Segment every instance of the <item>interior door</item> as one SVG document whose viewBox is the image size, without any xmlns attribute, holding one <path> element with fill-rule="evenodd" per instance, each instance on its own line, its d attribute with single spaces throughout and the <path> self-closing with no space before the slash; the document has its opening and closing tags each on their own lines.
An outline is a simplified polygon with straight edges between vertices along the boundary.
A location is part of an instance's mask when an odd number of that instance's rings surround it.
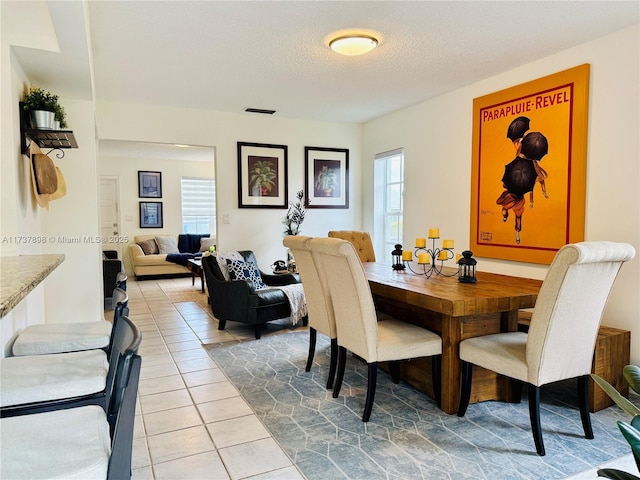
<svg viewBox="0 0 640 480">
<path fill-rule="evenodd" d="M 118 251 L 118 258 L 122 258 L 120 249 L 122 242 L 117 241 L 120 234 L 120 226 L 118 196 L 118 179 L 113 177 L 101 177 L 100 182 L 100 217 L 102 244 L 102 250 L 114 250 Z"/>
</svg>

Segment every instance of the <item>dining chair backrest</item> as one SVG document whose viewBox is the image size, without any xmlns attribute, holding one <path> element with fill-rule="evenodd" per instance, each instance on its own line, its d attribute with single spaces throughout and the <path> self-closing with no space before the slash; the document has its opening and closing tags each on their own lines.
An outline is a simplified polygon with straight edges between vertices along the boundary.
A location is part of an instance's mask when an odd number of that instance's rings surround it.
<svg viewBox="0 0 640 480">
<path fill-rule="evenodd" d="M 349 241 L 354 247 L 358 256 L 362 262 L 375 262 L 376 260 L 372 239 L 369 233 L 364 231 L 342 230 L 328 231 L 328 237 L 333 238 L 338 238 Z"/>
<path fill-rule="evenodd" d="M 322 284 L 315 261 L 312 255 L 310 244 L 312 238 L 307 236 L 291 235 L 284 238 L 283 243 L 293 254 L 304 291 L 308 312 L 309 325 L 330 338 L 336 338 L 336 328 L 331 297 L 324 294 L 327 290 Z"/>
<path fill-rule="evenodd" d="M 370 288 L 361 262 L 352 244 L 348 241 L 336 238 L 313 238 L 310 242 L 311 250 L 314 257 L 319 260 L 317 264 L 320 277 L 327 285 L 331 298 L 334 312 L 339 345 L 346 348 L 369 362 L 377 362 L 377 351 L 378 337 L 376 312 Z"/>
<path fill-rule="evenodd" d="M 606 303 L 622 263 L 634 258 L 635 249 L 629 244 L 604 241 L 575 243 L 563 246 L 557 253 L 547 273 L 537 298 L 528 333 L 526 358 L 528 371 L 528 382 L 534 385 L 541 385 L 558 380 L 590 374 L 593 354 L 600 323 Z"/>
<path fill-rule="evenodd" d="M 115 287 L 112 298 L 114 314 L 112 328 L 112 332 L 109 338 L 108 346 L 106 352 L 110 356 L 113 346 L 114 338 L 117 324 L 122 316 L 125 315 L 125 310 L 128 305 L 128 295 L 126 291 L 119 287 Z"/>
</svg>

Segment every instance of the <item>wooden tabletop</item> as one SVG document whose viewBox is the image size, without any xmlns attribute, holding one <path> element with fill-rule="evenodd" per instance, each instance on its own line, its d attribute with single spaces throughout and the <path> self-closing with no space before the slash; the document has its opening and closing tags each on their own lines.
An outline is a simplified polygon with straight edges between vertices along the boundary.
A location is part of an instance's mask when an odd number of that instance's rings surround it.
<svg viewBox="0 0 640 480">
<path fill-rule="evenodd" d="M 478 314 L 511 311 L 534 306 L 542 281 L 505 275 L 477 272 L 477 284 L 468 284 L 459 282 L 457 276 L 449 277 L 434 274 L 430 278 L 412 273 L 410 270 L 394 271 L 390 264 L 375 262 L 364 262 L 363 266 L 371 287 L 372 293 L 454 317 Z M 444 273 L 451 274 L 457 270 L 445 267 Z"/>
</svg>

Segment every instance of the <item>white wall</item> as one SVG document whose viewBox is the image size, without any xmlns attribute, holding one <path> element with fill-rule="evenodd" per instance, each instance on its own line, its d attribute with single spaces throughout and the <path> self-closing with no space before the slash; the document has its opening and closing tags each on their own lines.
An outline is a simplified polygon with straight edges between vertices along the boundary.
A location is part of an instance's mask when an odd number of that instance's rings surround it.
<svg viewBox="0 0 640 480">
<path fill-rule="evenodd" d="M 326 235 L 329 229 L 361 228 L 361 156 L 360 152 L 361 126 L 353 124 L 306 121 L 244 113 L 231 113 L 98 101 L 97 106 L 98 134 L 100 139 L 141 141 L 211 146 L 216 148 L 216 180 L 219 250 L 249 249 L 254 251 L 262 269 L 268 271 L 274 260 L 284 258 L 286 249 L 282 246 L 283 228 L 281 221 L 287 211 L 283 209 L 238 209 L 237 190 L 237 141 L 288 145 L 288 180 L 289 200 L 293 199 L 296 191 L 304 187 L 304 146 L 346 148 L 350 149 L 350 209 L 310 209 L 302 226 L 302 233 L 311 236 Z M 221 220 L 224 214 L 229 214 L 230 224 L 224 224 Z"/>
<path fill-rule="evenodd" d="M 638 160 L 640 121 L 640 48 L 639 27 L 637 25 L 463 88 L 367 123 L 363 128 L 363 220 L 365 229 L 373 230 L 373 190 L 367 186 L 372 185 L 374 154 L 404 146 L 406 167 L 404 233 L 405 245 L 411 245 L 416 237 L 425 237 L 428 227 L 439 227 L 443 237 L 453 238 L 462 251 L 469 245 L 472 108 L 472 99 L 585 63 L 591 64 L 588 141 L 586 218 L 585 240 L 611 240 L 631 243 L 638 250 L 636 259 L 623 266 L 606 311 L 604 323 L 632 331 L 632 362 L 640 363 L 640 203 L 639 189 L 640 169 Z M 536 265 L 479 258 L 478 270 L 542 279 L 548 267 Z"/>
<path fill-rule="evenodd" d="M 212 155 L 211 162 L 197 161 L 183 161 L 141 158 L 130 158 L 107 156 L 100 156 L 100 175 L 104 175 L 118 178 L 120 197 L 119 201 L 121 221 L 120 235 L 128 238 L 129 242 L 121 245 L 120 257 L 124 262 L 127 275 L 134 275 L 128 250 L 128 244 L 133 243 L 134 235 L 174 235 L 182 232 L 181 201 L 181 176 L 193 177 L 214 178 L 214 160 Z M 139 205 L 140 201 L 158 201 L 163 203 L 163 229 L 139 228 Z M 162 175 L 162 198 L 138 198 L 138 171 L 160 171 Z"/>
</svg>

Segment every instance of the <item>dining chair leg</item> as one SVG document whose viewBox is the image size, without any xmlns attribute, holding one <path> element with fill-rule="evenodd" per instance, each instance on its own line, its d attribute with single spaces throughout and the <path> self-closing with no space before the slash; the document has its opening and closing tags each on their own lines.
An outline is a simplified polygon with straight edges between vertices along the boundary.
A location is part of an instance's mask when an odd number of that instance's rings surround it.
<svg viewBox="0 0 640 480">
<path fill-rule="evenodd" d="M 588 395 L 588 382 L 589 376 L 587 375 L 578 377 L 577 382 L 578 393 L 577 393 L 581 418 L 586 439 L 593 439 L 594 437 L 590 417 Z"/>
<path fill-rule="evenodd" d="M 545 456 L 545 450 L 542 436 L 542 432 L 540 418 L 540 387 L 528 383 L 528 394 L 529 410 L 531 426 L 537 453 L 541 456 Z"/>
<path fill-rule="evenodd" d="M 345 368 L 346 358 L 346 348 L 339 346 L 338 349 L 338 357 L 337 376 L 333 391 L 333 398 L 337 398 L 339 394 L 343 380 Z"/>
<path fill-rule="evenodd" d="M 511 403 L 521 403 L 522 397 L 522 393 L 524 382 L 514 379 L 509 379 L 510 384 L 511 388 Z"/>
<path fill-rule="evenodd" d="M 461 389 L 460 398 L 459 408 L 457 414 L 458 417 L 462 417 L 465 415 L 470 399 L 471 388 L 472 378 L 472 369 L 473 365 L 468 362 L 462 361 Z"/>
<path fill-rule="evenodd" d="M 398 361 L 389 361 L 388 364 L 391 377 L 394 384 L 399 384 L 400 378 L 400 362 Z"/>
<path fill-rule="evenodd" d="M 305 371 L 308 372 L 310 371 L 312 365 L 315 352 L 316 341 L 317 335 L 317 331 L 313 327 L 309 327 L 309 344 L 308 359 L 305 367 Z"/>
<path fill-rule="evenodd" d="M 336 373 L 336 368 L 338 360 L 338 349 L 337 338 L 331 339 L 330 356 L 330 362 L 329 371 L 328 375 L 326 389 L 332 389 L 333 387 L 334 381 Z"/>
<path fill-rule="evenodd" d="M 364 411 L 362 419 L 363 422 L 368 422 L 371 414 L 374 401 L 375 394 L 377 381 L 377 376 L 378 366 L 376 361 L 372 363 L 368 363 L 368 381 L 366 398 Z"/>
<path fill-rule="evenodd" d="M 432 380 L 435 399 L 438 407 L 441 407 L 441 363 L 442 355 L 435 355 L 431 357 L 432 373 Z"/>
</svg>

